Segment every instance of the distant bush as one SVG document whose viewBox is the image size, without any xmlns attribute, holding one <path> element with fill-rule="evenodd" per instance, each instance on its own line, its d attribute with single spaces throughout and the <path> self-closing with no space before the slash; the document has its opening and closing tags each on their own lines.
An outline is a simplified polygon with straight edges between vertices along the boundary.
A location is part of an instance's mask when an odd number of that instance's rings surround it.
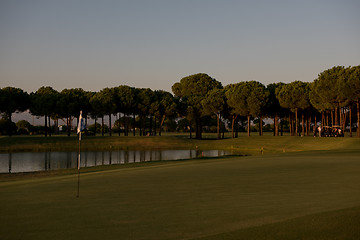
<svg viewBox="0 0 360 240">
<path fill-rule="evenodd" d="M 17 133 L 17 127 L 15 123 L 9 120 L 5 119 L 1 118 L 3 119 L 0 119 L 0 135 L 9 135 L 9 136 L 13 135 Z"/>
<path fill-rule="evenodd" d="M 43 126 L 30 126 L 29 131 L 30 135 L 44 134 L 45 132 L 45 127 Z"/>
<path fill-rule="evenodd" d="M 17 129 L 17 133 L 21 135 L 28 135 L 30 132 L 31 125 L 28 121 L 24 120 L 23 120 L 16 122 Z"/>
<path fill-rule="evenodd" d="M 88 129 L 89 133 L 101 133 L 102 126 L 100 125 L 102 124 L 96 123 L 96 127 L 95 124 L 93 124 L 89 126 L 88 125 Z M 104 124 L 104 131 L 106 134 L 109 130 L 108 126 Z"/>
</svg>

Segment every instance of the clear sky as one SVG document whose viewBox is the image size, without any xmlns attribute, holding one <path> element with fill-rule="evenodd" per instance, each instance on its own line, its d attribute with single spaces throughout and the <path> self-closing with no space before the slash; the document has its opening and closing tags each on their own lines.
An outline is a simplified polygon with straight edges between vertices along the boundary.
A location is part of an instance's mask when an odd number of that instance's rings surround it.
<svg viewBox="0 0 360 240">
<path fill-rule="evenodd" d="M 171 91 L 171 86 L 183 77 L 200 72 L 205 72 L 225 85 L 248 80 L 257 80 L 266 85 L 273 82 L 313 81 L 320 72 L 337 65 L 350 66 L 360 65 L 360 0 L 313 0 L 263 1 L 251 0 L 247 1 L 223 0 L 127 0 L 0 0 L 0 87 L 12 86 L 21 88 L 27 92 L 35 91 L 42 86 L 51 86 L 59 91 L 65 88 L 81 88 L 85 90 L 98 91 L 103 88 L 124 85 Z"/>
</svg>

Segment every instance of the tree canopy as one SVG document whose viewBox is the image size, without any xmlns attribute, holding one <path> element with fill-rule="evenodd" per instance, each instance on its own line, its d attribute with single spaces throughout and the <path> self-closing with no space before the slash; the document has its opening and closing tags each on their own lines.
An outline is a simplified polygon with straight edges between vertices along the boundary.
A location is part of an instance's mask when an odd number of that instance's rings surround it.
<svg viewBox="0 0 360 240">
<path fill-rule="evenodd" d="M 1 89 L 0 94 L 0 110 L 4 115 L 5 119 L 7 119 L 11 121 L 12 117 L 12 114 L 17 111 L 23 112 L 23 111 L 27 110 L 30 106 L 29 95 L 21 89 L 20 88 L 10 87 L 6 87 Z"/>
<path fill-rule="evenodd" d="M 78 116 L 81 109 L 84 117 L 90 116 L 95 119 L 102 118 L 102 129 L 104 129 L 103 119 L 106 114 L 109 118 L 109 135 L 112 131 L 112 117 L 115 115 L 118 123 L 117 130 L 127 136 L 131 125 L 135 136 L 136 127 L 140 129 L 140 135 L 155 134 L 158 129 L 160 135 L 166 118 L 187 124 L 186 129 L 196 131 L 196 138 L 201 139 L 203 128 L 213 121 L 210 116 L 216 116 L 218 139 L 220 135 L 220 123 L 227 125 L 228 121 L 232 122 L 232 133 L 236 124 L 242 127 L 247 123 L 248 136 L 250 134 L 251 122 L 259 124 L 259 133 L 262 134 L 262 117 L 274 117 L 274 134 L 278 136 L 277 129 L 278 117 L 282 120 L 288 117 L 291 133 L 299 133 L 298 129 L 301 125 L 304 134 L 305 124 L 304 120 L 306 115 L 306 129 L 309 134 L 311 121 L 315 127 L 318 123 L 316 116 L 317 112 L 321 113 L 321 124 L 332 125 L 341 125 L 344 130 L 348 121 L 351 136 L 355 116 L 352 111 L 357 111 L 357 128 L 359 137 L 360 113 L 360 66 L 348 67 L 336 66 L 320 73 L 313 82 L 294 81 L 289 83 L 273 83 L 266 86 L 256 81 L 242 81 L 223 87 L 220 82 L 204 73 L 199 73 L 182 78 L 171 87 L 174 95 L 166 91 L 147 88 L 136 88 L 124 85 L 110 88 L 105 88 L 97 92 L 87 92 L 80 88 L 64 89 L 59 92 L 48 86 L 39 88 L 36 92 L 29 94 L 18 88 L 6 87 L 0 89 L 0 108 L 3 118 L 11 122 L 12 113 L 28 110 L 35 116 L 45 116 L 45 135 L 47 131 L 47 123 L 50 127 L 50 118 L 66 120 L 69 136 L 72 126 L 72 120 Z M 120 117 L 122 113 L 123 123 L 120 128 Z M 302 124 L 298 119 L 298 114 L 302 115 Z M 295 132 L 293 125 L 295 117 Z M 315 117 L 312 122 L 311 115 Z"/>
<path fill-rule="evenodd" d="M 222 84 L 208 75 L 204 73 L 199 73 L 197 74 L 191 75 L 183 78 L 172 86 L 172 90 L 175 96 L 179 97 L 180 101 L 185 103 L 187 106 L 187 115 L 190 120 L 195 121 L 196 137 L 197 139 L 201 139 L 202 131 L 201 118 L 204 114 L 201 102 L 203 101 L 208 93 L 209 92 L 214 89 L 222 89 Z"/>
<path fill-rule="evenodd" d="M 232 109 L 232 113 L 238 115 L 247 117 L 248 127 L 248 136 L 250 136 L 250 120 L 251 116 L 254 117 L 260 117 L 264 114 L 263 110 L 268 100 L 269 94 L 264 85 L 259 82 L 255 81 L 249 81 L 245 82 L 242 82 L 235 84 L 230 85 L 227 89 L 226 94 L 227 100 L 229 105 Z"/>
</svg>

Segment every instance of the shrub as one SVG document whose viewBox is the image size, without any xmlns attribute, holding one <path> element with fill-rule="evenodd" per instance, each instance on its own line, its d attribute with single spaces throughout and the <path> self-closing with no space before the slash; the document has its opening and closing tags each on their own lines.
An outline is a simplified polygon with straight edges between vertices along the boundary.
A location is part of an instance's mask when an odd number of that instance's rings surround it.
<svg viewBox="0 0 360 240">
<path fill-rule="evenodd" d="M 16 134 L 17 128 L 15 123 L 9 120 L 5 119 L 0 119 L 0 135 L 8 135 L 10 136 Z"/>
</svg>

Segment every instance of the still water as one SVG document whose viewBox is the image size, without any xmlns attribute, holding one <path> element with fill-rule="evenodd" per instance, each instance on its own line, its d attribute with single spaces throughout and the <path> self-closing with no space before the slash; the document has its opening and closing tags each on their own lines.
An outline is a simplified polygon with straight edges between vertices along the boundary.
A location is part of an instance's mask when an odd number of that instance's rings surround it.
<svg viewBox="0 0 360 240">
<path fill-rule="evenodd" d="M 222 150 L 158 150 L 132 151 L 123 150 L 119 151 L 82 152 L 80 158 L 81 160 L 80 167 L 88 167 L 101 165 L 122 164 L 152 161 L 177 160 L 182 159 L 190 159 L 204 157 L 217 157 L 231 154 L 231 152 Z M 69 168 L 77 168 L 78 160 L 78 152 L 25 152 L 23 153 L 10 153 L 0 154 L 0 173 L 14 173 L 25 172 L 44 171 Z"/>
</svg>

